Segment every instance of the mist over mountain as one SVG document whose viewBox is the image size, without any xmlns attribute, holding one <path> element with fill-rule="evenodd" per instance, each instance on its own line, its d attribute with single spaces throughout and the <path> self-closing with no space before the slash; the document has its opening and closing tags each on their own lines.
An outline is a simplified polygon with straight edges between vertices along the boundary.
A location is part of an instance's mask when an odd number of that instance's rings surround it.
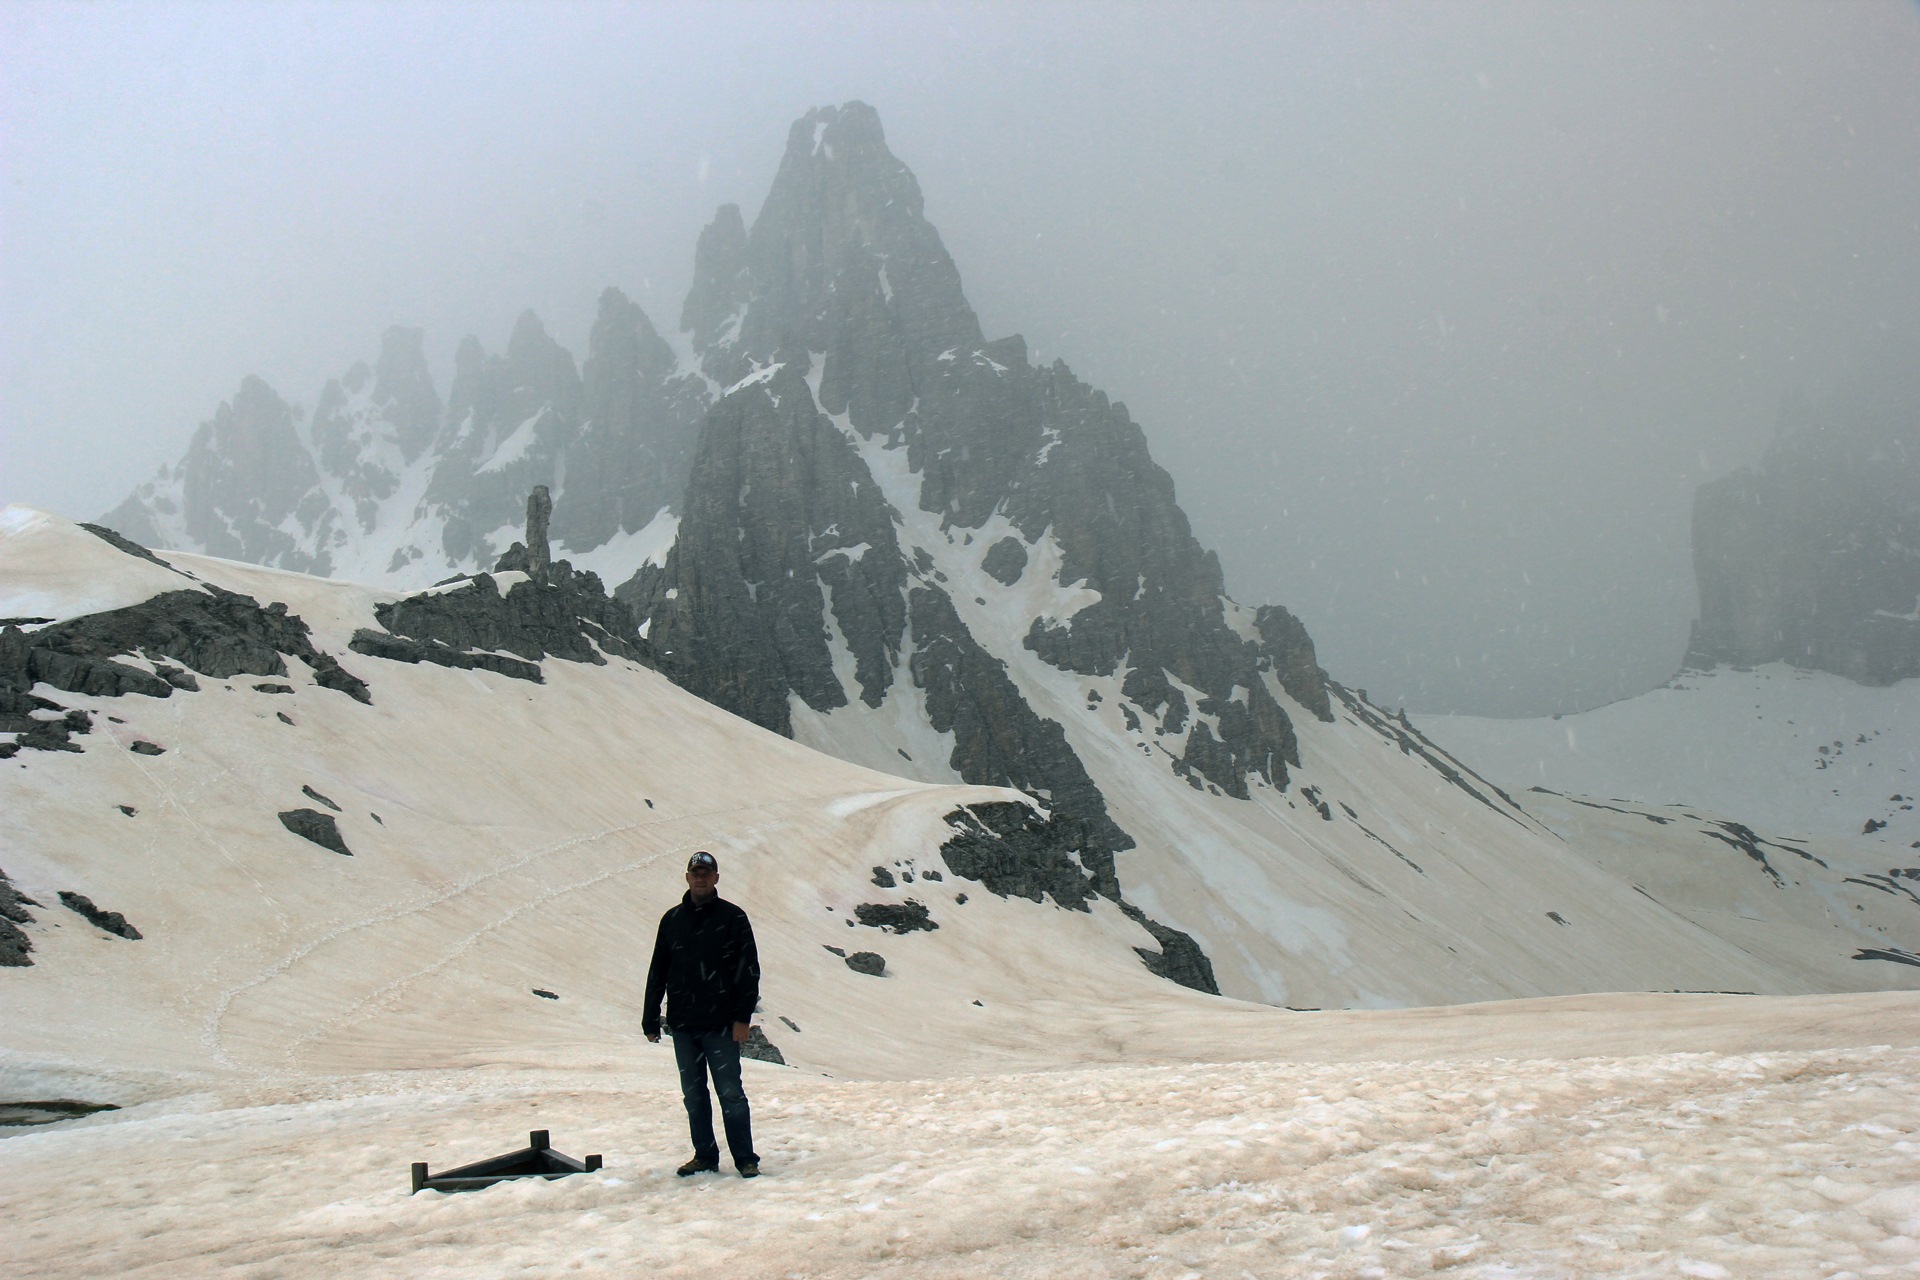
<svg viewBox="0 0 1920 1280">
<path fill-rule="evenodd" d="M 1693 509 L 1693 545 L 1702 608 L 1686 658 L 1689 666 L 1753 665 L 1776 661 L 1831 672 L 1874 686 L 1920 676 L 1920 400 L 1891 379 L 1865 383 L 1837 403 L 1817 406 L 1800 396 L 1783 405 L 1778 438 L 1762 461 L 1700 488 Z"/>
<path fill-rule="evenodd" d="M 111 509 L 252 373 L 309 414 L 327 380 L 376 355 L 387 322 L 418 328 L 442 398 L 465 333 L 499 354 L 525 308 L 582 364 L 604 285 L 615 283 L 673 344 L 692 273 L 691 245 L 720 202 L 756 212 L 779 150 L 766 122 L 851 96 L 876 104 L 919 179 L 987 337 L 1020 332 L 1041 365 L 1058 356 L 1141 422 L 1196 531 L 1246 598 L 1281 600 L 1310 627 L 1329 670 L 1392 706 L 1511 715 L 1571 710 L 1653 687 L 1680 661 L 1696 611 L 1688 511 L 1692 490 L 1763 456 L 1783 388 L 1844 389 L 1876 347 L 1913 330 L 1920 261 L 1912 252 L 1920 14 L 1908 3 L 1757 5 L 1718 0 L 1618 14 L 1578 3 L 1406 11 L 1233 3 L 1016 6 L 983 23 L 970 5 L 822 0 L 810 6 L 491 6 L 486 21 L 440 21 L 439 8 L 157 7 L 147 22 L 110 23 L 91 9 L 25 0 L 0 15 L 8 98 L 7 290 L 0 291 L 0 466 L 10 499 L 77 514 Z"/>
<path fill-rule="evenodd" d="M 627 298 L 608 289 L 583 368 L 527 313 L 500 357 L 467 339 L 435 430 L 424 419 L 439 403 L 416 360 L 417 334 L 390 332 L 378 375 L 362 366 L 329 386 L 308 424 L 256 379 L 197 434 L 186 455 L 114 513 L 122 531 L 192 540 L 203 529 L 281 569 L 360 569 L 402 591 L 444 583 L 379 610 L 379 626 L 354 632 L 355 653 L 525 676 L 528 660 L 595 647 L 540 638 L 542 628 L 590 625 L 600 648 L 629 654 L 715 706 L 832 756 L 922 783 L 1004 786 L 1045 808 L 1049 841 L 1071 856 L 1042 877 L 1057 894 L 1099 893 L 1136 915 L 1163 947 L 1156 973 L 1276 1003 L 1424 999 L 1415 971 L 1451 972 L 1443 998 L 1505 990 L 1507 961 L 1458 962 L 1472 902 L 1449 885 L 1496 881 L 1503 912 L 1540 895 L 1568 866 L 1536 849 L 1537 870 L 1505 846 L 1553 838 L 1513 798 L 1320 669 L 1308 629 L 1282 605 L 1237 602 L 1128 411 L 1059 362 L 1035 364 L 1022 337 L 985 335 L 910 171 L 888 148 L 876 111 L 856 101 L 796 120 L 766 197 L 751 221 L 727 204 L 700 236 L 676 351 Z M 1275 924 L 1322 916 L 1343 937 L 1335 951 L 1395 959 L 1300 976 L 1297 934 Z M 1510 945 L 1564 951 L 1566 913 L 1552 903 L 1508 918 Z M 1625 898 L 1608 907 L 1611 930 L 1644 908 Z M 1386 900 L 1420 905 L 1404 920 L 1380 910 Z"/>
</svg>

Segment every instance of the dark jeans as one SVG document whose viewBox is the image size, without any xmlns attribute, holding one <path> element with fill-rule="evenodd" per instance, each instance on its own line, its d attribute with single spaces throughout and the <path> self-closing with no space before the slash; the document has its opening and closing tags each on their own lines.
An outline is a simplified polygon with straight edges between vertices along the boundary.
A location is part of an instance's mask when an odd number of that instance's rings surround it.
<svg viewBox="0 0 1920 1280">
<path fill-rule="evenodd" d="M 705 1162 L 717 1163 L 719 1154 L 712 1127 L 712 1108 L 707 1086 L 709 1072 L 719 1100 L 730 1155 L 737 1166 L 758 1161 L 752 1142 L 749 1103 L 742 1086 L 739 1046 L 733 1039 L 731 1027 L 702 1031 L 671 1030 L 671 1034 L 695 1156 Z"/>
</svg>

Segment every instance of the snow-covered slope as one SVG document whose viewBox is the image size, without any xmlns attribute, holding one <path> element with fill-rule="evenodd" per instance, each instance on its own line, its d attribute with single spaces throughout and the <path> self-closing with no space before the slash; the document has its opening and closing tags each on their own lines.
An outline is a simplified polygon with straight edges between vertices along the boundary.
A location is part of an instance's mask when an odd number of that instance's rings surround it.
<svg viewBox="0 0 1920 1280">
<path fill-rule="evenodd" d="M 1685 670 L 1660 689 L 1587 712 L 1533 720 L 1498 720 L 1469 717 L 1420 717 L 1421 728 L 1484 774 L 1516 790 L 1533 787 L 1583 796 L 1697 808 L 1740 820 L 1762 830 L 1830 843 L 1885 867 L 1919 865 L 1920 861 L 1920 679 L 1874 689 L 1837 675 L 1774 663 L 1750 669 Z"/>
<path fill-rule="evenodd" d="M 56 518 L 10 507 L 0 537 L 0 601 L 51 619 L 209 584 L 287 606 L 323 651 L 368 684 L 370 704 L 315 682 L 311 668 L 289 656 L 284 678 L 200 676 L 198 691 L 110 697 L 32 686 L 93 723 L 63 751 L 22 750 L 0 764 L 0 868 L 29 899 L 30 967 L 0 970 L 6 1061 L 50 1070 L 149 1067 L 171 1073 L 389 1068 L 522 1058 L 559 1043 L 632 1045 L 653 921 L 679 896 L 685 855 L 709 847 L 723 863 L 722 892 L 750 906 L 765 955 L 767 1033 L 795 1063 L 840 1074 L 909 1071 L 933 1057 L 986 1067 L 1051 1034 L 1048 1003 L 1085 1005 L 1127 993 L 1177 1003 L 1189 994 L 1145 971 L 1132 948 L 1157 949 L 1152 936 L 1103 900 L 1085 912 L 996 895 L 939 868 L 946 816 L 968 801 L 1020 799 L 994 789 L 920 786 L 848 765 L 735 719 L 623 658 L 602 666 L 548 659 L 543 682 L 356 655 L 348 642 L 392 593 L 200 557 L 169 556 L 176 570 L 138 559 Z M 924 903 L 938 929 L 897 935 L 854 923 L 857 904 Z M 289 832 L 277 815 L 299 809 L 331 812 L 350 858 Z M 143 936 L 114 937 L 62 904 L 62 891 L 122 914 Z M 854 973 L 834 948 L 882 954 L 886 977 Z M 891 892 L 873 884 L 876 866 L 903 879 Z M 147 672 L 162 664 L 129 656 L 115 664 Z M 892 1009 L 884 1034 L 862 1017 Z"/>
<path fill-rule="evenodd" d="M 553 1043 L 630 1044 L 645 940 L 693 847 L 716 850 L 728 892 L 753 910 L 767 958 L 767 1032 L 797 1065 L 839 1073 L 883 1074 L 1025 1062 L 1066 1026 L 1128 1044 L 1114 1027 L 1211 1001 L 1149 974 L 1135 953 L 1157 941 L 1103 896 L 1083 911 L 998 894 L 958 875 L 947 818 L 963 804 L 1018 796 L 998 789 L 915 783 L 836 760 L 719 711 L 630 660 L 539 662 L 542 681 L 375 657 L 363 637 L 392 593 L 202 557 L 144 559 L 53 517 L 10 507 L 0 534 L 0 599 L 30 621 L 0 633 L 7 671 L 38 662 L 30 723 L 62 725 L 68 741 L 0 760 L 1 869 L 28 899 L 32 967 L 0 970 L 9 1060 L 91 1070 L 104 1062 L 198 1072 L 393 1068 L 535 1058 Z M 1393 723 L 1355 698 L 1312 734 L 1295 790 L 1186 806 L 1207 825 L 1168 830 L 1153 815 L 1174 794 L 1113 787 L 1117 814 L 1148 836 L 1122 879 L 1151 918 L 1201 922 L 1217 969 L 1274 1003 L 1352 1005 L 1629 988 L 1789 992 L 1920 985 L 1920 967 L 1854 957 L 1905 945 L 1914 908 L 1775 846 L 1775 874 L 1696 830 L 1640 822 L 1631 835 L 1655 865 L 1626 878 L 1600 860 L 1614 836 L 1557 835 L 1495 796 L 1475 800 L 1434 761 L 1382 749 Z M 281 669 L 179 671 L 187 640 L 147 639 L 143 656 L 101 657 L 102 605 L 147 610 L 219 588 L 224 608 L 311 633 L 306 659 L 286 652 Z M 858 922 L 857 906 L 926 905 L 938 929 L 896 934 Z M 291 833 L 279 815 L 302 808 L 332 818 L 351 858 Z M 143 936 L 118 938 L 62 904 L 63 891 L 124 916 Z M 1774 947 L 1753 949 L 1715 921 L 1747 900 Z M 1093 767 L 1138 748 L 1117 730 L 1102 739 L 1074 730 Z M 883 954 L 888 977 L 856 974 L 833 949 Z M 103 675 L 130 670 L 152 689 L 108 695 Z M 54 670 L 59 653 L 101 665 Z"/>
<path fill-rule="evenodd" d="M 995 788 L 914 783 L 835 760 L 721 711 L 617 656 L 602 664 L 546 658 L 538 680 L 373 657 L 355 643 L 393 593 L 185 554 L 148 560 L 79 527 L 16 507 L 0 518 L 0 663 L 56 676 L 25 686 L 34 724 L 60 724 L 74 750 L 19 748 L 0 763 L 1 913 L 32 943 L 31 966 L 0 968 L 0 1102 L 77 1098 L 124 1109 L 34 1130 L 0 1143 L 10 1265 L 25 1275 L 422 1272 L 706 1276 L 722 1269 L 818 1276 L 959 1274 L 1807 1274 L 1920 1250 L 1913 1195 L 1920 1027 L 1914 993 L 1752 999 L 1732 996 L 1567 996 L 1497 1005 L 1299 1014 L 1190 991 L 1151 974 L 1133 949 L 1157 944 L 1108 900 L 1081 911 L 1003 896 L 958 876 L 940 850 L 960 804 L 1008 798 Z M 1857 911 L 1810 863 L 1766 845 L 1794 882 L 1784 888 L 1749 859 L 1676 824 L 1593 810 L 1604 824 L 1560 836 L 1469 797 L 1440 772 L 1444 757 L 1392 775 L 1372 765 L 1393 722 L 1355 698 L 1313 721 L 1294 805 L 1324 794 L 1333 817 L 1212 796 L 1220 811 L 1203 852 L 1229 872 L 1195 877 L 1185 904 L 1204 915 L 1255 920 L 1258 844 L 1235 843 L 1231 822 L 1262 813 L 1369 899 L 1390 863 L 1434 880 L 1449 920 L 1528 904 L 1503 890 L 1509 877 L 1561 904 L 1570 955 L 1620 971 L 1594 937 L 1680 975 L 1735 973 L 1813 989 L 1899 980 L 1920 969 L 1851 962 L 1849 945 L 1892 921 L 1877 892 Z M 679 868 L 694 847 L 721 857 L 722 891 L 751 911 L 766 967 L 761 1024 L 791 1066 L 748 1063 L 768 1177 L 679 1181 L 668 1171 L 685 1154 L 670 1054 L 639 1035 L 638 999 L 651 923 L 679 890 Z M 129 655 L 103 648 L 159 601 L 203 598 L 290 646 L 304 624 L 309 658 L 283 653 L 280 671 L 217 669 L 206 636 L 157 637 Z M 512 1147 L 536 1127 L 571 1154 L 604 1153 L 602 1171 L 550 1184 L 515 1184 L 464 1197 L 407 1196 L 407 1164 L 442 1167 Z M 1408 957 L 1301 947 L 1289 955 L 1304 985 L 1339 978 L 1337 964 L 1376 986 Z M 1458 961 L 1513 980 L 1536 957 L 1483 915 Z M 1659 927 L 1631 937 L 1596 917 L 1623 891 L 1617 869 L 1668 901 Z M 859 905 L 928 907 L 938 930 L 889 934 L 857 922 Z M 351 857 L 302 838 L 278 814 L 330 815 Z M 1362 846 L 1446 844 L 1422 874 Z M 146 677 L 149 692 L 104 693 L 105 665 Z M 526 587 L 526 575 L 506 574 L 429 598 Z M 883 977 L 857 973 L 832 948 L 884 955 Z M 1406 814 L 1448 812 L 1457 827 L 1416 830 Z M 1610 870 L 1592 858 L 1605 845 L 1645 858 Z M 1154 807 L 1150 794 L 1118 808 L 1134 822 Z M 1570 962 L 1537 987 L 1584 977 Z"/>
</svg>

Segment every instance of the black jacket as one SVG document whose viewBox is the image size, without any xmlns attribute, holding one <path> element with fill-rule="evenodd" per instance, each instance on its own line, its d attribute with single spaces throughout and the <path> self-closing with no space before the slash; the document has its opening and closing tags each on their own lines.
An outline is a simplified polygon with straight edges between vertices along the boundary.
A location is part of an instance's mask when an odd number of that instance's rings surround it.
<svg viewBox="0 0 1920 1280">
<path fill-rule="evenodd" d="M 684 1031 L 714 1030 L 749 1020 L 758 1002 L 759 968 L 756 945 L 747 914 L 739 907 L 716 896 L 703 906 L 695 906 L 689 893 L 660 920 L 647 981 L 643 1013 L 643 1032 L 651 1036 L 661 1031 L 660 1004 L 663 993 L 667 1001 L 666 1025 Z"/>
</svg>

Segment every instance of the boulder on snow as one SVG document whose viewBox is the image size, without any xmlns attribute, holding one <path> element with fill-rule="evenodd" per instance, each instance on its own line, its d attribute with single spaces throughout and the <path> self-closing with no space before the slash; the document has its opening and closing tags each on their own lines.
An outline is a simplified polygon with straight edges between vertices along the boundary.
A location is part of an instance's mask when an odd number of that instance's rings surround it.
<svg viewBox="0 0 1920 1280">
<path fill-rule="evenodd" d="M 140 940 L 143 934 L 120 913 L 100 909 L 85 895 L 63 890 L 58 895 L 61 903 L 104 931 L 129 940 Z"/>
<path fill-rule="evenodd" d="M 872 976 L 885 976 L 885 959 L 876 953 L 861 951 L 845 956 L 845 962 L 848 967 L 856 972 Z"/>
<path fill-rule="evenodd" d="M 304 808 L 280 812 L 278 817 L 287 830 L 333 852 L 352 857 L 351 851 L 346 845 L 333 816 L 313 809 Z"/>
</svg>

